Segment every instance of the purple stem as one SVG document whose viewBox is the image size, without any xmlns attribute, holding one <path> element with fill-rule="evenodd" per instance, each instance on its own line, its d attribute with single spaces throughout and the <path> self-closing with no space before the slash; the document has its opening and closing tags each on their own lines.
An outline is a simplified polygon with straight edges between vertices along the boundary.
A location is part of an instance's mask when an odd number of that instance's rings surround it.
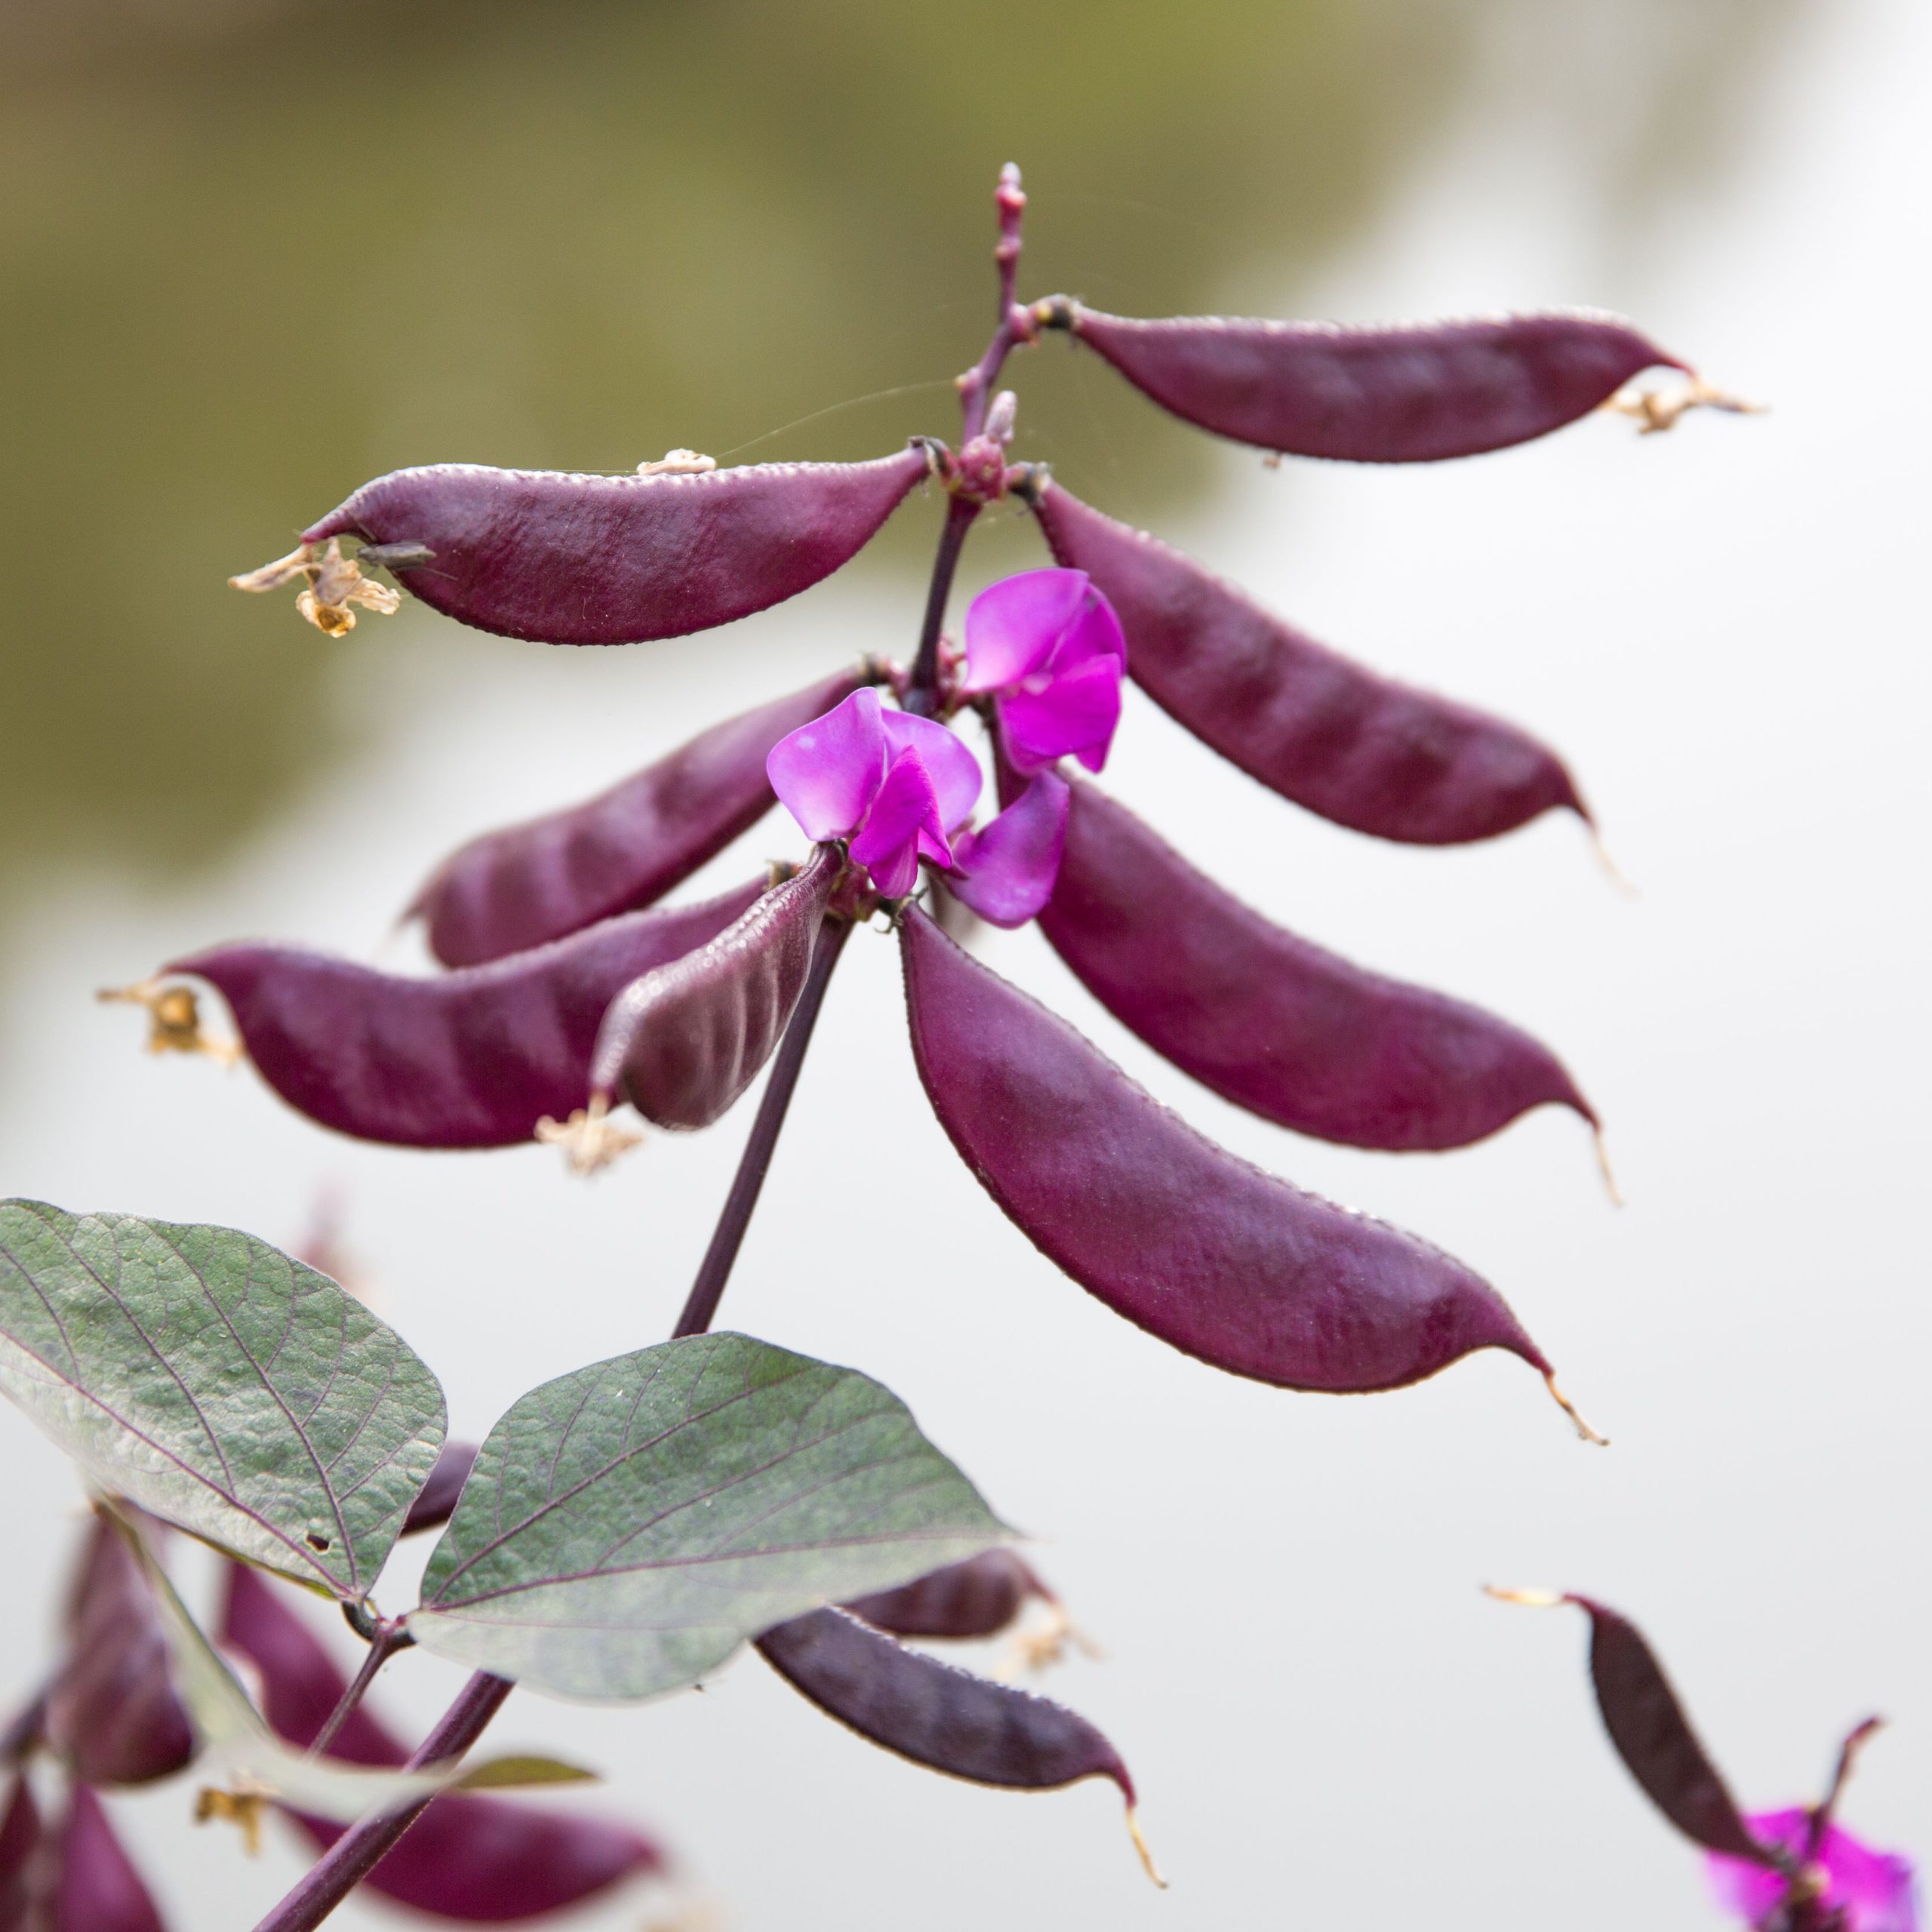
<svg viewBox="0 0 1932 1932">
<path fill-rule="evenodd" d="M 414 1640 L 400 1622 L 384 1621 L 377 1625 L 360 1669 L 346 1687 L 337 1706 L 308 1748 L 316 1755 L 325 1753 L 346 1721 L 358 1706 L 380 1669 L 398 1651 L 413 1646 Z"/>
<path fill-rule="evenodd" d="M 424 1798 L 389 1813 L 365 1819 L 345 1833 L 275 1909 L 258 1924 L 255 1932 L 313 1932 L 405 1834 L 431 1801 Z M 409 1761 L 406 1769 L 419 1770 L 458 1759 L 473 1745 L 512 1690 L 512 1684 L 487 1672 L 474 1673 L 451 1706 Z"/>
<path fill-rule="evenodd" d="M 673 1333 L 673 1340 L 703 1334 L 711 1324 L 760 1194 L 798 1076 L 829 980 L 851 928 L 851 921 L 829 915 L 822 923 L 808 977 L 777 1051 L 760 1106 L 714 1235 Z"/>
<path fill-rule="evenodd" d="M 965 496 L 952 496 L 936 554 L 917 654 L 904 702 L 906 710 L 920 715 L 931 716 L 939 707 L 939 645 L 947 605 L 958 559 L 968 533 L 982 506 Z"/>
</svg>

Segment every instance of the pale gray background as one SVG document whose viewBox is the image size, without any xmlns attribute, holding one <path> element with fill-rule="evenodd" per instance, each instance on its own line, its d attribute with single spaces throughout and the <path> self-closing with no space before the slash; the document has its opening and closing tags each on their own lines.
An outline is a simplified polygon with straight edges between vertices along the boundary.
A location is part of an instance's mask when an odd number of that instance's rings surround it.
<svg viewBox="0 0 1932 1932">
<path fill-rule="evenodd" d="M 1093 1715 L 1142 1781 L 1146 1822 L 1174 1889 L 1155 1894 L 1128 1852 L 1111 1790 L 1030 1798 L 983 1792 L 915 1771 L 821 1721 L 753 1659 L 698 1695 L 598 1712 L 517 1698 L 498 1724 L 505 1741 L 554 1746 L 610 1774 L 609 1802 L 635 1810 L 675 1846 L 685 1900 L 744 1930 L 916 1925 L 1562 1927 L 1688 1932 L 1712 1923 L 1693 1854 L 1650 1814 L 1611 1757 L 1587 1703 L 1576 1622 L 1486 1602 L 1485 1580 L 1568 1586 L 1638 1616 L 1657 1639 L 1747 1803 L 1798 1802 L 1814 1792 L 1840 1729 L 1869 1709 L 1894 1718 L 1849 1807 L 1861 1832 L 1932 1856 L 1924 1164 L 1928 12 L 1914 0 L 1844 0 L 1800 15 L 1722 128 L 1722 156 L 1650 200 L 1640 223 L 1603 191 L 1620 165 L 1619 91 L 1655 54 L 1614 8 L 1500 9 L 1475 86 L 1355 242 L 1311 278 L 1272 290 L 1264 235 L 1241 293 L 1345 318 L 1583 300 L 1637 314 L 1719 380 L 1772 400 L 1763 420 L 1699 419 L 1641 441 L 1620 422 L 1594 421 L 1515 453 L 1404 472 L 1288 466 L 1225 451 L 1212 487 L 1162 530 L 1318 635 L 1392 672 L 1493 705 L 1569 755 L 1641 888 L 1618 896 L 1566 818 L 1481 848 L 1432 854 L 1381 846 L 1305 817 L 1131 700 L 1109 781 L 1181 848 L 1283 921 L 1376 965 L 1478 998 L 1532 1026 L 1564 1052 L 1605 1115 L 1629 1207 L 1607 1205 L 1586 1135 L 1567 1115 L 1447 1158 L 1379 1158 L 1306 1143 L 1237 1114 L 1160 1066 L 1082 995 L 1030 935 L 987 948 L 1194 1121 L 1296 1180 L 1425 1232 L 1484 1269 L 1614 1438 L 1608 1453 L 1577 1444 L 1533 1377 L 1487 1355 L 1417 1390 L 1369 1401 L 1290 1396 L 1214 1374 L 1121 1324 L 1037 1258 L 959 1168 L 917 1093 L 889 945 L 861 936 L 836 983 L 726 1320 L 789 1346 L 863 1366 L 912 1403 L 926 1429 L 1038 1539 L 1038 1560 L 1108 1649 L 1048 1687 Z M 478 1434 L 516 1393 L 586 1361 L 657 1338 L 682 1296 L 746 1125 L 650 1148 L 589 1186 L 537 1152 L 448 1158 L 384 1151 L 322 1136 L 246 1072 L 152 1059 L 131 1014 L 95 1008 L 171 952 L 244 934 L 295 937 L 403 963 L 385 924 L 431 860 L 478 826 L 586 792 L 680 740 L 717 714 L 863 649 L 905 649 L 917 589 L 864 563 L 801 601 L 701 642 L 629 653 L 550 653 L 460 632 L 417 608 L 334 647 L 263 603 L 259 649 L 323 656 L 327 728 L 357 747 L 213 873 L 155 890 L 138 865 L 76 866 L 5 933 L 0 1173 L 8 1190 L 294 1238 L 329 1186 L 383 1309 L 441 1374 L 457 1427 Z M 254 1866 L 227 1834 L 181 1830 L 185 1787 L 116 1805 L 181 1926 L 251 1923 L 299 1869 L 280 1838 Z M 50 1578 L 71 1535 L 77 1491 L 20 1419 L 0 1417 L 11 1630 L 0 1672 L 9 1697 L 31 1682 Z M 426 1721 L 454 1675 L 405 1660 L 382 1700 Z M 969 553 L 968 587 L 1032 559 L 1023 528 Z M 1136 515 L 1142 481 L 1090 466 L 1088 494 Z M 775 820 L 719 869 L 793 849 Z M 580 1922 L 643 1923 L 647 1902 L 625 1900 Z M 1078 425 L 1022 424 L 1050 455 Z M 1031 179 L 1041 228 L 1054 220 L 1054 181 Z"/>
</svg>

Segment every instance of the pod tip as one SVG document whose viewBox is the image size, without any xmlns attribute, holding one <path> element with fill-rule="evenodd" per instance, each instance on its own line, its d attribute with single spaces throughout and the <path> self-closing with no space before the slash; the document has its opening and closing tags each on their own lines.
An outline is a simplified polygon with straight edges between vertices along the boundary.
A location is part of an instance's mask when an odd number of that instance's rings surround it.
<svg viewBox="0 0 1932 1932">
<path fill-rule="evenodd" d="M 1633 383 L 1618 390 L 1599 406 L 1604 411 L 1629 417 L 1638 421 L 1640 434 L 1647 435 L 1669 431 L 1687 413 L 1703 407 L 1724 413 L 1750 414 L 1767 413 L 1769 405 L 1749 401 L 1718 389 L 1694 374 L 1686 382 L 1666 388 L 1646 388 Z"/>
<path fill-rule="evenodd" d="M 600 1092 L 592 1095 L 586 1107 L 575 1111 L 561 1124 L 546 1115 L 539 1119 L 534 1135 L 541 1145 L 560 1146 L 564 1151 L 569 1171 L 584 1177 L 597 1172 L 645 1140 L 641 1131 L 608 1118 L 609 1096 Z"/>
<path fill-rule="evenodd" d="M 1593 820 L 1586 819 L 1596 860 L 1616 890 L 1625 897 L 1635 900 L 1641 896 L 1641 889 L 1616 861 Z"/>
<path fill-rule="evenodd" d="M 1604 1447 L 1608 1447 L 1610 1439 L 1595 1429 L 1561 1389 L 1552 1372 L 1545 1371 L 1544 1380 L 1551 1395 L 1571 1420 L 1580 1437 L 1586 1442 Z"/>
<path fill-rule="evenodd" d="M 202 1027 L 197 995 L 192 986 L 157 977 L 128 987 L 97 989 L 95 997 L 100 1003 L 127 1003 L 142 1006 L 149 1017 L 147 1049 L 151 1053 L 177 1052 L 202 1055 L 232 1067 L 242 1057 L 243 1050 L 239 1040 L 215 1038 Z"/>
<path fill-rule="evenodd" d="M 1519 1607 L 1534 1608 L 1548 1608 L 1560 1607 L 1567 1600 L 1563 1594 L 1544 1589 L 1507 1588 L 1485 1584 L 1482 1586 L 1483 1593 L 1494 1600 Z"/>
<path fill-rule="evenodd" d="M 1626 1205 L 1626 1198 L 1618 1184 L 1609 1155 L 1605 1133 L 1600 1124 L 1592 1123 L 1595 1149 L 1601 1176 L 1611 1204 L 1620 1210 Z"/>
<path fill-rule="evenodd" d="M 1169 1888 L 1169 1884 L 1158 1867 L 1139 1820 L 1137 1807 L 1130 1803 L 1126 1810 L 1127 1826 L 1135 1849 L 1147 1876 L 1157 1888 L 1164 1890 Z"/>
</svg>

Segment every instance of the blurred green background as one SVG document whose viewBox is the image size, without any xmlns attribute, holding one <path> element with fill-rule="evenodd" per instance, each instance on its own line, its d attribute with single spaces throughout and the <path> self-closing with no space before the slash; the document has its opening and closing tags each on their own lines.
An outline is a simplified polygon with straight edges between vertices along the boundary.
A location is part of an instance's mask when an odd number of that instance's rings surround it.
<svg viewBox="0 0 1932 1932">
<path fill-rule="evenodd" d="M 332 648 L 222 580 L 287 548 L 292 531 L 374 473 L 438 459 L 620 469 L 679 444 L 742 459 L 868 456 L 955 423 L 946 378 L 977 354 L 988 321 L 990 183 L 1001 161 L 1018 158 L 1035 196 L 1024 289 L 1070 289 L 1128 313 L 1239 309 L 1275 300 L 1366 220 L 1473 84 L 1510 8 L 1501 0 L 1064 0 L 1026 10 L 878 5 L 860 0 L 546 0 L 546 4 L 275 5 L 267 0 L 17 0 L 0 10 L 0 325 L 7 375 L 6 641 L 0 691 L 0 860 L 14 882 L 104 857 L 156 878 L 208 864 L 343 747 L 318 693 Z M 1661 184 L 1721 158 L 1728 106 L 1796 8 L 1792 0 L 1584 6 L 1557 45 L 1604 66 L 1598 132 L 1615 152 L 1613 192 L 1633 223 Z M 1054 344 L 1026 365 L 1022 449 L 1078 479 L 1103 469 L 1133 515 L 1200 477 L 1204 447 Z M 909 568 L 928 534 L 903 519 L 885 550 Z M 1644 26 L 1638 85 L 1614 56 Z"/>
</svg>

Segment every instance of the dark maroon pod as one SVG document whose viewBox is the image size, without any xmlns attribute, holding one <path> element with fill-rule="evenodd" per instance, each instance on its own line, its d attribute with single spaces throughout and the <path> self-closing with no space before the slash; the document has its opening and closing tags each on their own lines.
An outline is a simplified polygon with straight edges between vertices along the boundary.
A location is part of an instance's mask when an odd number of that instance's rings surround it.
<svg viewBox="0 0 1932 1932">
<path fill-rule="evenodd" d="M 0 1812 L 0 1932 L 32 1932 L 33 1894 L 40 1871 L 45 1829 L 26 1778 L 17 1770 L 10 1780 L 4 1812 Z"/>
<path fill-rule="evenodd" d="M 115 1834 L 99 1800 L 87 1784 L 77 1783 L 72 1788 L 67 1814 L 60 1829 L 58 1868 L 54 1888 L 51 1932 L 165 1932 L 165 1924 L 147 1887 Z"/>
<path fill-rule="evenodd" d="M 895 1636 L 955 1640 L 980 1639 L 998 1635 L 1011 1624 L 1033 1597 L 1051 1603 L 1057 1600 L 1024 1561 L 1010 1549 L 998 1547 L 937 1571 L 902 1586 L 853 1600 L 842 1607 L 871 1627 Z"/>
<path fill-rule="evenodd" d="M 1527 1033 L 1468 1003 L 1366 971 L 1273 924 L 1197 871 L 1125 808 L 1088 783 L 1075 782 L 1058 881 L 1038 924 L 1076 975 L 1124 1024 L 1169 1060 L 1221 1095 L 1281 1125 L 1334 1142 L 1384 1150 L 1444 1149 L 1478 1141 L 1540 1103 L 1567 1105 L 1595 1126 L 1595 1116 L 1556 1057 Z"/>
<path fill-rule="evenodd" d="M 913 909 L 900 931 L 915 1060 L 929 1097 L 955 1147 L 1003 1212 L 1056 1264 L 1116 1312 L 1179 1349 L 1229 1371 L 1281 1386 L 1346 1393 L 1392 1389 L 1423 1380 L 1475 1349 L 1506 1348 L 1549 1377 L 1549 1365 L 1496 1291 L 1469 1269 L 1414 1237 L 1319 1199 L 1235 1158 L 1163 1108 L 1067 1024 L 968 955 Z"/>
<path fill-rule="evenodd" d="M 407 1535 L 441 1526 L 452 1514 L 478 1453 L 478 1445 L 467 1441 L 445 1441 L 428 1478 L 406 1515 L 401 1534 Z"/>
<path fill-rule="evenodd" d="M 1060 299 L 1035 311 L 1051 325 L 1067 327 L 1146 394 L 1174 414 L 1215 433 L 1273 452 L 1361 462 L 1408 463 L 1471 455 L 1534 439 L 1595 410 L 1638 372 L 1657 365 L 1687 370 L 1620 318 L 1595 312 L 1571 309 L 1412 325 L 1357 326 L 1201 317 L 1141 321 L 1106 315 Z"/>
<path fill-rule="evenodd" d="M 66 1605 L 65 1657 L 48 1690 L 44 1723 L 45 1743 L 85 1782 L 96 1786 L 134 1785 L 171 1776 L 190 1762 L 197 1752 L 197 1735 L 172 1686 L 168 1638 L 146 1577 L 122 1531 L 104 1514 L 96 1512 Z"/>
<path fill-rule="evenodd" d="M 214 985 L 227 1000 L 249 1055 L 268 1083 L 292 1106 L 324 1125 L 364 1139 L 422 1147 L 454 1149 L 512 1146 L 531 1140 L 541 1118 L 564 1118 L 583 1103 L 598 1026 L 612 999 L 635 978 L 711 940 L 755 900 L 761 888 L 752 884 L 695 906 L 629 914 L 527 953 L 432 979 L 386 974 L 339 958 L 291 947 L 240 943 L 176 961 L 167 971 L 195 974 Z"/>
<path fill-rule="evenodd" d="M 842 1611 L 828 1607 L 777 1626 L 757 1640 L 758 1650 L 786 1680 L 823 1710 L 877 1745 L 920 1764 L 981 1784 L 1020 1789 L 1054 1789 L 1095 1775 L 1113 1780 L 1131 1808 L 1136 1801 L 1133 1782 L 1118 1752 L 1094 1726 L 1070 1710 L 1024 1690 L 981 1678 L 902 1644 Z"/>
<path fill-rule="evenodd" d="M 627 1827 L 585 1814 L 527 1806 L 494 1797 L 455 1792 L 436 1798 L 364 1882 L 414 1909 L 468 1923 L 507 1923 L 560 1910 L 593 1897 L 628 1877 L 663 1869 L 664 1855 L 656 1844 Z M 310 1748 L 340 1697 L 346 1681 L 313 1636 L 258 1574 L 238 1565 L 229 1567 L 222 1640 L 251 1659 L 260 1674 L 265 1718 L 278 1734 L 298 1748 Z M 391 1768 L 406 1761 L 405 1749 L 360 1705 L 338 1731 L 325 1755 L 358 1764 Z M 332 1844 L 346 1828 L 330 1820 L 292 1811 L 288 1815 L 318 1848 Z"/>
<path fill-rule="evenodd" d="M 694 1131 L 713 1123 L 740 1096 L 775 1049 L 804 989 L 822 922 L 845 861 L 836 846 L 821 845 L 801 870 L 767 892 L 725 931 L 701 948 L 647 974 L 618 995 L 605 1017 L 592 1062 L 591 1091 L 599 1098 L 623 1098 L 646 1119 L 663 1127 Z"/>
<path fill-rule="evenodd" d="M 1475 709 L 1383 677 L 1310 640 L 1180 553 L 1081 503 L 1056 484 L 1035 490 L 1032 506 L 1057 561 L 1086 572 L 1115 607 L 1128 639 L 1129 673 L 1176 720 L 1254 778 L 1328 820 L 1383 838 L 1421 844 L 1460 844 L 1501 835 L 1558 806 L 1590 817 L 1567 771 L 1554 753 L 1515 726 Z"/>
<path fill-rule="evenodd" d="M 764 765 L 778 740 L 832 709 L 864 681 L 855 667 L 715 725 L 670 755 L 584 803 L 478 837 L 451 855 L 422 888 L 409 910 L 426 920 L 429 943 L 438 959 L 452 968 L 481 964 L 561 937 L 610 916 L 649 906 L 754 824 L 774 802 Z"/>
<path fill-rule="evenodd" d="M 558 644 L 610 645 L 666 638 L 706 629 L 761 611 L 804 591 L 839 568 L 866 543 L 931 466 L 924 445 L 869 463 L 758 465 L 693 472 L 613 475 L 512 470 L 457 463 L 401 469 L 373 480 L 302 534 L 307 544 L 351 534 L 375 545 L 420 545 L 430 558 L 402 570 L 400 580 L 427 605 L 468 625 L 511 636 Z"/>
</svg>

